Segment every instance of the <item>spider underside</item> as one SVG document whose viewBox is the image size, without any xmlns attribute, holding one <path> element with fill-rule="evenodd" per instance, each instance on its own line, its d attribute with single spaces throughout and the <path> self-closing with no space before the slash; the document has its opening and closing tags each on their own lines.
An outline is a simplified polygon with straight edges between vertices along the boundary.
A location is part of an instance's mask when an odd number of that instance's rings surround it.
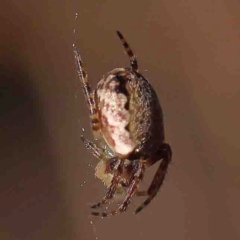
<svg viewBox="0 0 240 240">
<path fill-rule="evenodd" d="M 158 97 L 148 81 L 139 73 L 137 60 L 136 57 L 121 33 L 117 30 L 117 34 L 121 41 L 130 60 L 130 68 L 116 68 L 103 77 L 99 82 L 96 90 L 92 91 L 88 81 L 87 73 L 84 69 L 81 58 L 76 45 L 73 45 L 79 80 L 81 81 L 90 112 L 90 117 L 93 134 L 96 141 L 87 140 L 82 134 L 81 138 L 85 146 L 99 161 L 96 168 L 95 176 L 99 178 L 107 187 L 107 191 L 102 200 L 92 206 L 93 210 L 101 207 L 116 195 L 123 195 L 124 199 L 120 205 L 116 210 L 109 212 L 103 212 L 93 211 L 92 215 L 105 217 L 112 216 L 127 210 L 133 196 L 147 196 L 147 199 L 134 211 L 137 213 L 150 203 L 159 190 L 163 182 L 172 156 L 171 146 L 165 142 L 162 110 L 159 103 Z M 143 179 L 145 170 L 160 160 L 162 160 L 147 191 L 138 191 L 139 185 Z"/>
</svg>

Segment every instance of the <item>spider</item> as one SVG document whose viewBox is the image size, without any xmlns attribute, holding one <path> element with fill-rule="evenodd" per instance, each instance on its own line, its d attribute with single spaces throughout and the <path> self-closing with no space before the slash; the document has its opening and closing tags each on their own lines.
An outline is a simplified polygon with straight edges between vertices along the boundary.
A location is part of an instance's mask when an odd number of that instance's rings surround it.
<svg viewBox="0 0 240 240">
<path fill-rule="evenodd" d="M 163 117 L 162 110 L 156 93 L 148 81 L 139 71 L 137 59 L 126 40 L 118 30 L 117 34 L 123 45 L 124 49 L 130 60 L 130 67 L 122 68 L 116 68 L 108 73 L 98 82 L 96 90 L 92 90 L 88 81 L 87 73 L 84 69 L 82 60 L 77 47 L 75 44 L 73 46 L 79 80 L 81 81 L 86 100 L 90 111 L 90 120 L 95 142 L 86 139 L 82 134 L 81 138 L 85 146 L 99 161 L 95 170 L 95 176 L 101 180 L 107 187 L 107 191 L 102 200 L 92 206 L 93 211 L 92 214 L 96 216 L 109 217 L 126 211 L 134 195 L 135 196 L 147 196 L 146 200 L 135 210 L 135 214 L 139 212 L 149 204 L 156 195 L 160 188 L 164 180 L 172 155 L 171 147 L 165 140 Z M 160 160 L 162 160 L 157 170 L 149 187 L 146 191 L 140 191 L 139 186 L 144 176 L 145 170 Z M 123 200 L 116 210 L 108 212 L 100 212 L 96 210 L 117 196 L 123 197 Z"/>
</svg>

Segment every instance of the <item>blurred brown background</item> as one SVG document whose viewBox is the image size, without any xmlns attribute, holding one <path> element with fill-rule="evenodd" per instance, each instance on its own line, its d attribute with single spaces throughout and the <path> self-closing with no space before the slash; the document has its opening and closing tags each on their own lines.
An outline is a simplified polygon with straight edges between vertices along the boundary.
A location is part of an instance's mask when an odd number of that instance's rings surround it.
<svg viewBox="0 0 240 240">
<path fill-rule="evenodd" d="M 1 2 L 0 27 L 0 216 L 0 240 L 20 240 L 61 239 L 65 240 L 90 239 L 109 240 L 136 239 L 141 240 L 150 239 L 181 240 L 240 239 L 240 163 L 239 159 L 240 49 L 240 2 L 236 0 L 222 0 L 214 1 L 182 0 L 123 1 L 117 0 L 86 1 L 76 0 L 61 1 L 51 0 L 36 1 L 24 0 L 20 1 L 5 0 Z M 123 33 L 138 56 L 140 67 L 156 89 L 162 104 L 165 115 L 166 136 L 173 149 L 173 161 L 166 181 L 158 197 L 139 215 L 130 214 L 143 199 L 134 201 L 128 213 L 109 219 L 91 218 L 89 205 L 103 197 L 104 189 L 100 181 L 94 178 L 93 169 L 89 164 L 95 166 L 96 161 L 84 148 L 80 140 L 81 127 L 85 127 L 87 136 L 91 136 L 89 128 L 88 112 L 76 74 L 72 50 L 72 42 L 76 38 L 93 86 L 104 73 L 114 68 L 128 65 L 128 60 L 115 33 L 117 29 Z M 142 185 L 147 186 L 154 172 L 154 166 Z M 74 20 L 76 11 L 79 15 L 77 21 Z M 77 32 L 73 35 L 74 26 Z"/>
</svg>

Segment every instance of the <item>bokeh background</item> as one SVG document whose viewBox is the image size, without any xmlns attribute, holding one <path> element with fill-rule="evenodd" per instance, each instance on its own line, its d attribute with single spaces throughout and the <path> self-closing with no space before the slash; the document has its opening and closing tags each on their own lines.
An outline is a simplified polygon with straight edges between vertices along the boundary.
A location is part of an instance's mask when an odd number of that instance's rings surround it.
<svg viewBox="0 0 240 240">
<path fill-rule="evenodd" d="M 136 239 L 140 240 L 151 239 L 206 240 L 225 239 L 240 240 L 240 150 L 239 146 L 240 94 L 240 2 L 236 0 L 201 1 L 195 0 L 122 0 L 80 1 L 73 0 L 23 1 L 3 0 L 1 4 L 0 25 L 0 234 L 0 240 L 20 240 L 61 239 L 65 240 L 90 239 L 109 240 Z M 116 67 L 127 66 L 129 62 L 115 33 L 117 29 L 122 32 L 138 56 L 140 66 L 146 77 L 150 79 L 158 94 L 164 110 L 167 141 L 173 146 L 173 163 L 170 168 L 166 181 L 157 198 L 140 215 L 132 215 L 133 211 L 143 199 L 135 199 L 128 213 L 109 219 L 91 218 L 89 205 L 102 198 L 104 191 L 103 185 L 94 176 L 94 168 L 96 161 L 84 148 L 80 140 L 81 128 L 85 127 L 87 137 L 91 137 L 88 115 L 88 111 L 76 73 L 71 44 L 76 40 L 88 71 L 90 80 L 94 86 L 103 74 Z M 142 185 L 147 188 L 156 167 L 152 167 Z M 76 22 L 74 13 L 79 13 Z M 76 35 L 72 33 L 76 27 Z"/>
</svg>

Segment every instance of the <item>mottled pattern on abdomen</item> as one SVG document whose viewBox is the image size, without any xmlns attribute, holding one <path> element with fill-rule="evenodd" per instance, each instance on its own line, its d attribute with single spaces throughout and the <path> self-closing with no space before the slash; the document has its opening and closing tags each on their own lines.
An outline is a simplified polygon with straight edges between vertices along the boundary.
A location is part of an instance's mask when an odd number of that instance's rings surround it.
<svg viewBox="0 0 240 240">
<path fill-rule="evenodd" d="M 99 82 L 97 90 L 98 106 L 99 115 L 101 124 L 101 130 L 104 138 L 107 143 L 112 150 L 118 154 L 125 156 L 131 153 L 135 148 L 136 144 L 131 137 L 131 133 L 127 130 L 131 117 L 127 107 L 129 101 L 127 92 L 123 85 L 121 80 L 119 80 L 123 69 L 118 69 L 113 72 L 110 72 L 108 76 L 104 78 Z"/>
</svg>

